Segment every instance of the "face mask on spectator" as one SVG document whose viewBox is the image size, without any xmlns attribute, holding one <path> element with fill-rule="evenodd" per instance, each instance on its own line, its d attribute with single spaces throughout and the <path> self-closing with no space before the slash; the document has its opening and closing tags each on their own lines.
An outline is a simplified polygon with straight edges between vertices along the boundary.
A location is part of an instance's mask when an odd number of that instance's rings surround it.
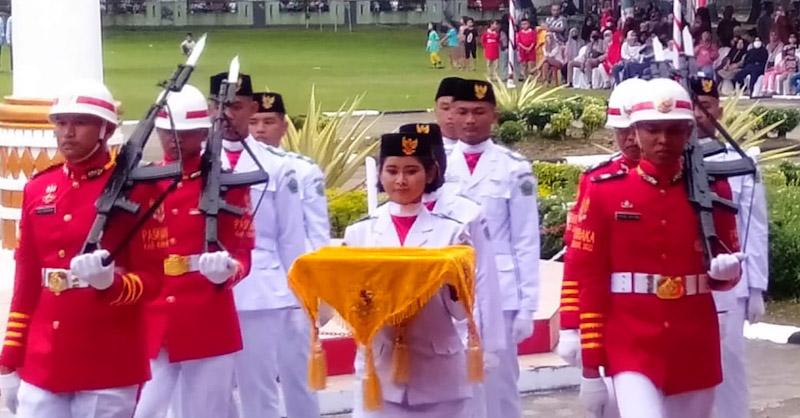
<svg viewBox="0 0 800 418">
<path fill-rule="evenodd" d="M 762 46 L 762 42 L 760 41 L 756 41 L 754 42 L 753 43 L 753 47 L 757 49 L 757 48 L 761 48 Z"/>
</svg>

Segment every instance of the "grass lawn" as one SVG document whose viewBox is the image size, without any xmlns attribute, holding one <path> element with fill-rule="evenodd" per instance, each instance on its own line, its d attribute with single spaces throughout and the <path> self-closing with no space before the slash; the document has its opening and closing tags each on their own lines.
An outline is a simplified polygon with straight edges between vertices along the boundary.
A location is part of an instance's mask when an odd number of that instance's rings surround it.
<svg viewBox="0 0 800 418">
<path fill-rule="evenodd" d="M 411 110 L 431 107 L 436 86 L 441 78 L 458 72 L 431 69 L 425 49 L 425 29 L 420 27 L 381 27 L 359 28 L 357 32 L 348 33 L 346 26 L 335 32 L 329 26 L 321 33 L 318 28 L 244 29 L 217 28 L 162 30 L 137 30 L 105 29 L 104 34 L 104 56 L 106 81 L 117 99 L 123 103 L 126 119 L 137 119 L 157 95 L 156 82 L 167 77 L 179 62 L 184 60 L 178 46 L 187 30 L 197 34 L 207 31 L 209 35 L 207 47 L 190 82 L 206 92 L 208 88 L 208 76 L 227 69 L 231 57 L 238 54 L 242 65 L 241 71 L 252 75 L 255 90 L 263 90 L 266 86 L 285 95 L 289 113 L 303 113 L 307 106 L 308 95 L 313 84 L 325 110 L 334 110 L 346 99 L 361 93 L 367 93 L 360 109 L 395 110 Z M 7 95 L 12 92 L 7 49 L 3 52 L 0 76 L 0 94 Z M 478 62 L 478 72 L 460 73 L 469 77 L 483 78 L 484 63 Z"/>
</svg>

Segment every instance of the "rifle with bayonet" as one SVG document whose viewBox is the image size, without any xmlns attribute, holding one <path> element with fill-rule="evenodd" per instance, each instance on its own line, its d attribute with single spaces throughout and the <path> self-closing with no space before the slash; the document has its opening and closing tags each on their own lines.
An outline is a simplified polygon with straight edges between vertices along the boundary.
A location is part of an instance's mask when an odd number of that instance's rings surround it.
<svg viewBox="0 0 800 418">
<path fill-rule="evenodd" d="M 270 176 L 258 165 L 260 169 L 249 172 L 240 173 L 224 172 L 222 168 L 222 144 L 225 127 L 229 123 L 225 115 L 225 108 L 235 100 L 239 74 L 239 63 L 237 56 L 231 62 L 227 79 L 222 82 L 217 98 L 218 105 L 212 128 L 207 138 L 205 150 L 202 157 L 202 163 L 203 189 L 200 202 L 199 209 L 205 216 L 205 252 L 209 252 L 210 248 L 215 247 L 220 250 L 226 250 L 218 237 L 218 216 L 222 211 L 238 216 L 244 216 L 250 208 L 244 208 L 233 205 L 226 201 L 224 195 L 230 188 L 250 186 L 268 182 Z"/>
<path fill-rule="evenodd" d="M 703 237 L 703 249 L 707 266 L 714 254 L 714 245 L 718 245 L 725 250 L 729 251 L 718 237 L 713 217 L 713 210 L 715 206 L 736 212 L 738 208 L 734 202 L 720 197 L 709 187 L 713 181 L 730 177 L 756 174 L 756 167 L 753 161 L 723 127 L 698 101 L 690 86 L 691 80 L 697 77 L 698 71 L 694 57 L 693 39 L 686 26 L 681 34 L 685 53 L 676 52 L 671 62 L 665 60 L 664 47 L 657 38 L 652 39 L 655 59 L 651 67 L 652 77 L 678 78 L 689 93 L 694 107 L 704 112 L 724 139 L 739 155 L 740 159 L 733 161 L 705 161 L 706 157 L 726 150 L 725 144 L 714 141 L 701 145 L 698 140 L 696 126 L 684 151 L 684 167 L 688 197 L 698 214 L 701 233 Z"/>
<path fill-rule="evenodd" d="M 118 152 L 112 174 L 102 193 L 96 203 L 97 214 L 82 249 L 82 253 L 89 253 L 97 250 L 105 227 L 115 212 L 120 210 L 132 214 L 138 214 L 141 205 L 129 199 L 129 195 L 135 184 L 141 182 L 152 182 L 173 179 L 173 186 L 163 193 L 136 222 L 117 248 L 113 249 L 103 264 L 110 264 L 118 252 L 124 248 L 130 239 L 160 205 L 166 196 L 181 178 L 182 170 L 180 161 L 162 166 L 144 166 L 140 164 L 143 156 L 143 150 L 154 128 L 157 116 L 167 104 L 167 97 L 172 92 L 179 92 L 188 81 L 203 50 L 206 42 L 206 35 L 203 35 L 184 64 L 180 64 L 169 79 L 159 84 L 162 89 L 154 103 L 137 125 L 134 131 Z"/>
</svg>

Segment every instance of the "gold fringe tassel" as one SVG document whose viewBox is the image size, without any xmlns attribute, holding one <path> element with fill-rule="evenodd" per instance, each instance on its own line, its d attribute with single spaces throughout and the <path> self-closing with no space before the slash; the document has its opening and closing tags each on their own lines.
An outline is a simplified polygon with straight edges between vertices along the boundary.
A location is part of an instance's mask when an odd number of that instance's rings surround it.
<svg viewBox="0 0 800 418">
<path fill-rule="evenodd" d="M 484 365 L 483 352 L 480 340 L 474 320 L 470 315 L 468 322 L 468 339 L 467 362 L 468 380 L 471 382 L 482 382 L 484 379 Z"/>
<path fill-rule="evenodd" d="M 319 330 L 315 325 L 312 329 L 311 355 L 309 361 L 308 377 L 309 381 L 309 387 L 313 390 L 322 390 L 326 388 L 327 372 L 327 367 L 325 354 L 319 337 Z"/>
<path fill-rule="evenodd" d="M 370 411 L 378 410 L 382 408 L 382 392 L 380 382 L 375 369 L 373 353 L 371 344 L 365 347 L 365 375 L 362 383 L 363 387 L 363 398 L 365 410 Z"/>
<path fill-rule="evenodd" d="M 410 379 L 410 355 L 408 346 L 405 340 L 405 326 L 400 326 L 395 328 L 395 340 L 393 345 L 392 362 L 392 374 L 394 383 L 399 384 L 407 384 Z"/>
</svg>

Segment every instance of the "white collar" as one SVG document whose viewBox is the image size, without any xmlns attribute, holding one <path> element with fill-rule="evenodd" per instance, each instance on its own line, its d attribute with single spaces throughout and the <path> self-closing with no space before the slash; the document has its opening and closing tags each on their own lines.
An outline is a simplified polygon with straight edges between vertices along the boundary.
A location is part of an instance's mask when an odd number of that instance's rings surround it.
<svg viewBox="0 0 800 418">
<path fill-rule="evenodd" d="M 491 138 L 487 138 L 487 139 L 479 143 L 474 145 L 470 145 L 462 141 L 459 142 L 460 146 L 460 150 L 465 153 L 482 153 L 489 149 L 492 143 Z"/>
<path fill-rule="evenodd" d="M 401 205 L 391 201 L 387 203 L 387 208 L 390 215 L 405 217 L 417 216 L 424 206 L 420 203 L 405 205 Z"/>
<path fill-rule="evenodd" d="M 247 140 L 245 138 L 241 141 L 232 141 L 223 139 L 223 148 L 227 151 L 234 152 L 238 152 L 243 150 L 244 148 L 243 141 Z"/>
</svg>

